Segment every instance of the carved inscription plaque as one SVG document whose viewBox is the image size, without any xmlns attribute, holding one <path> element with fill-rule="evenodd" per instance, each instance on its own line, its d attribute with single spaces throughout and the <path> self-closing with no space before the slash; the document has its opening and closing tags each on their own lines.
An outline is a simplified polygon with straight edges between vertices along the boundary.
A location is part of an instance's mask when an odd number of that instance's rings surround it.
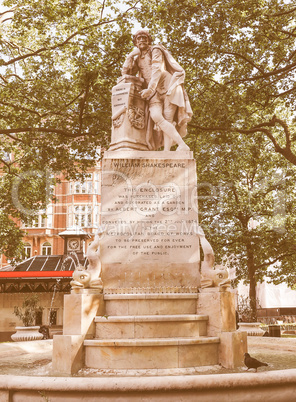
<svg viewBox="0 0 296 402">
<path fill-rule="evenodd" d="M 116 152 L 113 152 L 114 158 L 104 158 L 102 176 L 102 223 L 105 227 L 106 232 L 102 248 L 102 263 L 133 263 L 165 265 L 182 263 L 183 264 L 193 264 L 199 261 L 198 240 L 192 228 L 197 224 L 198 216 L 196 194 L 196 184 L 195 161 L 190 159 L 116 159 Z"/>
</svg>

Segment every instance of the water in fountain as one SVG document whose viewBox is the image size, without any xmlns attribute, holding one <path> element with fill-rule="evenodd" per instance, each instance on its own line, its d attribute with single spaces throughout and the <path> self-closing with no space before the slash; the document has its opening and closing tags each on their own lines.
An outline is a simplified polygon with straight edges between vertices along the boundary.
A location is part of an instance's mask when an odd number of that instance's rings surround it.
<svg viewBox="0 0 296 402">
<path fill-rule="evenodd" d="M 50 310 L 49 308 L 48 323 L 48 327 L 50 328 L 52 326 L 51 313 L 53 309 L 53 306 L 56 294 L 59 289 L 59 286 L 61 279 L 57 278 L 59 279 L 56 279 L 56 284 L 54 286 L 53 293 L 51 301 Z"/>
<path fill-rule="evenodd" d="M 67 255 L 62 264 L 61 271 L 65 271 L 66 269 L 66 264 L 68 261 L 72 261 L 71 262 L 69 266 L 68 269 L 69 271 L 73 263 L 74 265 L 74 269 L 76 269 L 79 264 L 79 260 L 77 254 L 75 252 L 71 252 L 69 253 L 71 254 Z"/>
</svg>

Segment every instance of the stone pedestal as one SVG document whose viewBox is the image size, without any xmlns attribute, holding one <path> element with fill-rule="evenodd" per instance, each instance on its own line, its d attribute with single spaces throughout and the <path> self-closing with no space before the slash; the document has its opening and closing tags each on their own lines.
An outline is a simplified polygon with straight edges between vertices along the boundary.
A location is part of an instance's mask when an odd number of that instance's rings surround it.
<svg viewBox="0 0 296 402">
<path fill-rule="evenodd" d="M 220 336 L 219 355 L 219 363 L 226 368 L 235 368 L 243 365 L 244 353 L 247 353 L 247 336 L 246 332 L 237 331 L 236 328 L 235 305 L 235 295 L 233 291 L 220 287 L 213 288 L 200 289 L 197 304 L 197 312 L 199 315 L 201 311 L 205 314 L 209 316 L 207 331 L 208 336 Z"/>
<path fill-rule="evenodd" d="M 104 306 L 103 295 L 95 290 L 85 289 L 72 290 L 71 295 L 64 295 L 64 302 L 63 335 L 55 335 L 53 338 L 53 348 L 52 369 L 54 374 L 65 375 L 70 375 L 78 371 L 84 364 L 84 350 L 83 343 L 86 338 L 93 338 L 95 333 L 94 318 L 98 315 L 102 315 L 105 313 Z"/>
<path fill-rule="evenodd" d="M 148 150 L 148 146 L 146 140 L 145 113 L 145 100 L 141 99 L 140 92 L 142 89 L 143 79 L 132 76 L 125 76 L 120 79 L 118 84 L 112 88 L 112 130 L 110 150 L 137 150 L 144 151 Z"/>
<path fill-rule="evenodd" d="M 90 290 L 75 290 L 65 298 L 64 335 L 54 337 L 53 371 L 60 374 L 72 374 L 84 365 L 89 368 L 108 369 L 137 369 L 180 368 L 220 364 L 232 368 L 242 364 L 243 354 L 246 350 L 246 334 L 236 330 L 234 294 L 222 287 L 200 289 L 200 273 L 199 239 L 196 232 L 198 221 L 196 164 L 191 151 L 172 152 L 130 151 L 105 151 L 102 166 L 101 222 L 104 234 L 100 242 L 100 254 L 102 266 L 103 295 Z M 106 309 L 102 299 L 106 300 Z"/>
<path fill-rule="evenodd" d="M 193 230 L 198 223 L 197 197 L 196 192 L 197 185 L 196 166 L 191 151 L 177 152 L 165 151 L 149 152 L 117 151 L 113 152 L 107 151 L 104 155 L 102 166 L 102 195 L 101 206 L 102 224 L 105 229 L 105 235 L 101 243 L 102 277 L 106 293 L 110 289 L 120 289 L 120 292 L 127 293 L 126 289 L 137 289 L 137 294 L 141 291 L 158 293 L 181 291 L 195 292 L 200 283 L 199 274 L 199 241 Z"/>
</svg>

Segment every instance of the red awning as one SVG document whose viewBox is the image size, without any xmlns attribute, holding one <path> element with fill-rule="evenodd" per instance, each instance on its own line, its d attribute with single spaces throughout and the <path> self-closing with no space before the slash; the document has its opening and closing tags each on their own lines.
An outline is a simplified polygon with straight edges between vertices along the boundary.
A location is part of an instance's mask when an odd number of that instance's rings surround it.
<svg viewBox="0 0 296 402">
<path fill-rule="evenodd" d="M 66 277 L 72 277 L 73 271 L 21 271 L 17 272 L 11 271 L 6 271 L 4 272 L 0 272 L 0 279 L 3 278 L 34 278 L 45 277 L 49 278 Z"/>
</svg>

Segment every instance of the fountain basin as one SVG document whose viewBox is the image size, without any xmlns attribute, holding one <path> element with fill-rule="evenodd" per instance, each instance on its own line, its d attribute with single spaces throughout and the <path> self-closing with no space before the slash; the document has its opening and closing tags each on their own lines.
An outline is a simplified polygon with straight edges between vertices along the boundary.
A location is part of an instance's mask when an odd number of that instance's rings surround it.
<svg viewBox="0 0 296 402">
<path fill-rule="evenodd" d="M 28 401 L 40 402 L 47 400 L 54 402 L 63 402 L 67 400 L 74 402 L 87 401 L 91 402 L 98 401 L 137 401 L 141 400 L 158 401 L 180 401 L 183 397 L 187 401 L 208 402 L 219 399 L 219 402 L 242 401 L 280 400 L 281 402 L 294 400 L 296 389 L 296 369 L 266 372 L 213 375 L 140 377 L 103 377 L 99 378 L 55 377 L 5 376 L 0 376 L 0 393 L 1 401 L 19 402 Z"/>
</svg>

